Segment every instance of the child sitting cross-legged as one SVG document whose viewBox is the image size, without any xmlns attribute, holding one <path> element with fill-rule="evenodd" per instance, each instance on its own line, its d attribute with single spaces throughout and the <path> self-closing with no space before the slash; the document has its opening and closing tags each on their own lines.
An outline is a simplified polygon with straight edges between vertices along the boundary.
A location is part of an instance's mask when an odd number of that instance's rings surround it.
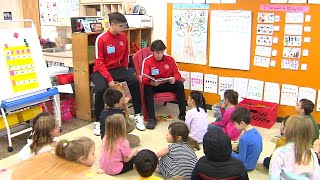
<svg viewBox="0 0 320 180">
<path fill-rule="evenodd" d="M 125 119 L 122 114 L 114 114 L 106 119 L 106 126 L 105 135 L 102 141 L 101 147 L 100 168 L 97 173 L 105 173 L 110 175 L 114 175 L 121 174 L 133 169 L 134 160 L 134 156 L 139 152 L 136 148 L 131 151 L 129 143 L 126 137 L 127 136 Z"/>
<path fill-rule="evenodd" d="M 231 115 L 231 119 L 238 130 L 243 131 L 244 131 L 243 135 L 240 137 L 239 144 L 239 153 L 233 152 L 232 153 L 232 157 L 233 157 L 240 160 L 243 164 L 247 171 L 250 171 L 255 169 L 261 152 L 262 152 L 263 145 L 262 142 L 262 138 L 259 132 L 255 128 L 251 126 L 250 122 L 251 120 L 251 116 L 250 111 L 245 108 L 241 107 L 237 107 L 233 112 Z"/>
<path fill-rule="evenodd" d="M 121 92 L 119 90 L 110 88 L 105 91 L 103 98 L 104 96 L 104 101 L 107 106 L 101 113 L 99 118 L 100 124 L 101 139 L 103 139 L 105 134 L 105 126 L 106 122 L 105 122 L 107 118 L 115 114 L 121 114 L 125 117 L 126 127 L 126 132 L 128 133 L 132 132 L 135 128 L 135 126 L 134 119 L 130 118 L 129 117 L 128 106 L 129 98 L 125 98 Z M 138 146 L 140 142 L 140 138 L 137 136 L 129 133 L 127 137 L 130 145 L 130 147 Z M 122 109 L 124 109 L 124 113 L 123 111 Z"/>
</svg>

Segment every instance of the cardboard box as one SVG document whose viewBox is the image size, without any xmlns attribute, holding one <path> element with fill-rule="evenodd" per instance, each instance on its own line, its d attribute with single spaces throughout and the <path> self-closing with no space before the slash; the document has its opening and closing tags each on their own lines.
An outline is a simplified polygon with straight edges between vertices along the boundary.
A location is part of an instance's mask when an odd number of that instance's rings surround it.
<svg viewBox="0 0 320 180">
<path fill-rule="evenodd" d="M 125 15 L 126 18 L 128 23 L 129 28 L 139 28 L 152 27 L 152 17 L 147 15 Z"/>
</svg>

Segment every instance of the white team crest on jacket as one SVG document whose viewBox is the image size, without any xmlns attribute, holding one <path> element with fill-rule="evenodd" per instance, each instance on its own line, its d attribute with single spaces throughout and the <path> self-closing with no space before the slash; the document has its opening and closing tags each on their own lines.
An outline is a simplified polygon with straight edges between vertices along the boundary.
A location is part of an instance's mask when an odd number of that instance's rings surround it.
<svg viewBox="0 0 320 180">
<path fill-rule="evenodd" d="M 169 65 L 167 64 L 165 64 L 164 67 L 165 69 L 169 69 Z"/>
<path fill-rule="evenodd" d="M 123 41 L 119 41 L 120 46 L 123 46 L 124 45 Z"/>
</svg>

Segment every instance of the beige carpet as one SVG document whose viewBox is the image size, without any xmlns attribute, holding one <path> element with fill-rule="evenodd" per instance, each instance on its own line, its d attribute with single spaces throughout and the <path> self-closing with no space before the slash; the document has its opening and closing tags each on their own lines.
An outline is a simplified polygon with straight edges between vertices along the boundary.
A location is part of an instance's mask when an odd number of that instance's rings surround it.
<svg viewBox="0 0 320 180">
<path fill-rule="evenodd" d="M 162 122 L 158 124 L 155 130 L 150 130 L 142 131 L 134 130 L 132 133 L 138 135 L 141 139 L 141 145 L 137 148 L 144 149 L 149 149 L 155 151 L 155 152 L 168 145 L 165 138 L 167 131 L 167 127 L 172 121 L 168 122 Z M 87 136 L 93 139 L 96 143 L 96 155 L 97 159 L 92 169 L 93 172 L 98 168 L 100 153 L 100 148 L 101 142 L 100 137 L 94 136 L 92 132 L 93 124 L 88 125 L 83 127 L 69 133 L 63 135 L 59 138 L 61 139 L 65 138 L 70 139 L 76 137 L 83 136 Z M 260 156 L 259 163 L 262 163 L 263 159 L 268 156 L 273 152 L 275 145 L 271 141 L 274 136 L 279 134 L 279 126 L 280 126 L 277 122 L 271 129 L 257 128 L 263 137 L 263 151 Z M 166 107 L 160 105 L 156 105 L 156 115 L 166 115 L 171 114 L 176 118 L 178 115 L 178 105 L 169 103 Z M 90 179 L 112 179 L 127 180 L 136 179 L 139 175 L 133 170 L 129 172 L 122 175 L 111 177 L 107 175 L 97 175 Z M 262 168 L 260 168 L 248 173 L 251 180 L 252 179 L 263 180 L 268 179 L 268 173 Z M 11 166 L 13 164 L 19 162 L 17 155 L 14 155 L 0 161 L 0 169 Z M 196 152 L 199 158 L 204 155 L 202 149 Z M 213 121 L 212 114 L 211 110 L 208 113 L 211 121 Z M 260 166 L 258 163 L 258 167 Z"/>
</svg>

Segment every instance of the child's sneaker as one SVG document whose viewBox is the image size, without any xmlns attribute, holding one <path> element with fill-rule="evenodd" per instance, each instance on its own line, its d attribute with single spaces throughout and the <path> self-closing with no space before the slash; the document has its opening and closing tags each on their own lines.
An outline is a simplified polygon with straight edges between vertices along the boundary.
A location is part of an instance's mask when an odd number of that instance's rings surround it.
<svg viewBox="0 0 320 180">
<path fill-rule="evenodd" d="M 144 123 L 144 119 L 142 115 L 141 114 L 138 114 L 134 115 L 134 120 L 136 124 L 136 128 L 141 131 L 144 131 L 146 129 Z"/>
<path fill-rule="evenodd" d="M 99 136 L 100 136 L 100 122 L 94 122 L 94 130 L 93 131 L 94 135 Z"/>
</svg>

